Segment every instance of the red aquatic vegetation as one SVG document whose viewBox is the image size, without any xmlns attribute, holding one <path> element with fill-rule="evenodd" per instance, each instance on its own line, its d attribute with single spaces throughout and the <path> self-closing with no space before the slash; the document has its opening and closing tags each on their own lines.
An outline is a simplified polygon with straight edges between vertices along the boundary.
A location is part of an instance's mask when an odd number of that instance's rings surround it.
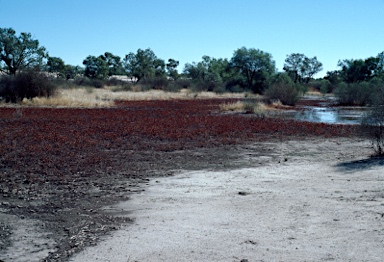
<svg viewBox="0 0 384 262">
<path fill-rule="evenodd" d="M 43 174 L 55 179 L 71 174 L 92 175 L 97 169 L 104 170 L 110 167 L 115 169 L 119 162 L 114 160 L 121 155 L 121 161 L 128 152 L 149 151 L 162 152 L 203 147 L 210 147 L 255 141 L 261 141 L 283 139 L 291 139 L 315 136 L 329 137 L 354 135 L 356 127 L 345 125 L 334 125 L 315 123 L 300 122 L 292 120 L 255 117 L 251 115 L 233 114 L 223 114 L 219 112 L 219 104 L 233 102 L 234 100 L 211 99 L 213 100 L 179 100 L 157 101 L 117 101 L 115 108 L 91 109 L 69 108 L 0 108 L 0 166 L 4 169 L 11 168 L 25 174 L 25 177 L 33 177 L 37 174 Z"/>
</svg>

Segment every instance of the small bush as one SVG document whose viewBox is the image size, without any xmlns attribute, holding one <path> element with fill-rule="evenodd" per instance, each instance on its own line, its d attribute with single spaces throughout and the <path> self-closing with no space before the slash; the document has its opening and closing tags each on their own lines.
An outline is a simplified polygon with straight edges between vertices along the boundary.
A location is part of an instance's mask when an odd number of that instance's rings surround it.
<svg viewBox="0 0 384 262">
<path fill-rule="evenodd" d="M 223 89 L 224 87 L 222 83 L 218 82 L 210 81 L 205 81 L 200 80 L 192 82 L 194 83 L 190 87 L 190 89 L 194 92 L 205 92 L 203 91 L 213 92 L 217 89 L 220 93 L 220 89 Z"/>
<path fill-rule="evenodd" d="M 239 85 L 233 85 L 235 86 L 226 87 L 226 90 L 232 93 L 240 93 L 245 91 L 243 87 Z"/>
<path fill-rule="evenodd" d="M 104 81 L 102 80 L 101 80 L 96 79 L 92 80 L 92 86 L 96 88 L 103 88 L 104 86 Z"/>
<path fill-rule="evenodd" d="M 291 79 L 287 74 L 283 73 L 278 73 L 270 80 L 270 84 L 268 89 L 266 90 L 265 94 L 270 101 L 277 100 L 281 101 L 281 103 L 285 105 L 289 105 L 294 106 L 299 99 L 300 93 L 300 89 Z"/>
<path fill-rule="evenodd" d="M 235 77 L 230 79 L 225 82 L 225 86 L 226 90 L 230 92 L 237 93 L 243 92 L 246 90 L 244 80 L 242 77 Z"/>
<path fill-rule="evenodd" d="M 181 89 L 186 89 L 190 88 L 193 84 L 191 80 L 187 79 L 178 79 L 175 81 L 173 82 L 175 83 L 179 86 L 180 86 Z"/>
<path fill-rule="evenodd" d="M 242 111 L 246 113 L 247 114 L 255 114 L 258 116 L 265 116 L 267 111 L 267 108 L 265 104 L 256 99 L 246 99 L 243 101 L 238 101 L 234 102 L 224 103 L 220 105 L 220 110 L 223 111 Z"/>
<path fill-rule="evenodd" d="M 326 80 L 322 80 L 321 83 L 320 88 L 320 92 L 323 94 L 332 93 L 333 89 L 332 89 L 333 87 L 330 81 Z"/>
<path fill-rule="evenodd" d="M 220 105 L 220 110 L 223 111 L 243 111 L 244 109 L 244 103 L 241 101 L 238 101 L 234 102 L 230 102 L 224 103 Z"/>
<path fill-rule="evenodd" d="M 182 89 L 184 88 L 184 87 L 180 85 L 177 81 L 169 81 L 168 85 L 165 87 L 164 91 L 173 92 L 178 92 Z"/>
<path fill-rule="evenodd" d="M 116 78 L 116 77 L 113 77 L 109 78 L 109 79 L 105 81 L 105 84 L 108 86 L 121 86 L 126 85 L 124 84 L 128 82 L 124 81 L 121 80 Z"/>
<path fill-rule="evenodd" d="M 129 91 L 133 91 L 133 84 L 129 82 L 124 82 L 123 84 L 115 86 L 112 87 L 112 92 L 120 92 Z"/>
<path fill-rule="evenodd" d="M 78 88 L 78 86 L 75 82 L 75 81 L 71 79 L 67 80 L 61 79 L 56 79 L 55 78 L 54 83 L 58 88 L 65 89 L 69 89 Z"/>
<path fill-rule="evenodd" d="M 31 70 L 31 71 L 22 72 L 14 76 L 2 76 L 0 79 L 0 95 L 6 102 L 10 102 L 14 103 L 22 101 L 25 98 L 30 99 L 36 97 L 49 97 L 53 95 L 56 89 L 56 86 L 50 78 L 39 72 Z"/>
<path fill-rule="evenodd" d="M 139 84 L 142 88 L 140 89 L 145 90 L 152 90 L 150 89 L 162 90 L 166 89 L 169 83 L 169 82 L 166 78 L 162 78 L 158 77 L 160 78 L 147 78 L 140 81 Z"/>
<path fill-rule="evenodd" d="M 219 84 L 217 85 L 216 85 L 213 91 L 214 92 L 218 94 L 222 94 L 226 92 L 225 86 L 221 84 L 221 85 Z"/>
<path fill-rule="evenodd" d="M 90 78 L 84 77 L 79 77 L 74 80 L 74 84 L 78 86 L 92 86 L 92 80 Z"/>
<path fill-rule="evenodd" d="M 198 92 L 207 91 L 207 88 L 205 82 L 197 80 L 195 80 L 191 82 L 191 84 L 188 89 L 193 92 Z"/>
<path fill-rule="evenodd" d="M 384 156 L 384 89 L 383 86 L 378 92 L 377 90 L 376 95 L 373 101 L 373 105 L 368 113 L 363 117 L 361 126 L 362 134 L 370 139 L 376 155 L 380 156 Z"/>
<path fill-rule="evenodd" d="M 245 99 L 243 103 L 243 108 L 245 112 L 246 113 L 250 113 L 262 116 L 265 114 L 265 105 L 254 99 Z"/>
<path fill-rule="evenodd" d="M 334 93 L 336 97 L 339 104 L 344 105 L 350 105 L 363 106 L 372 104 L 373 95 L 377 90 L 378 87 L 374 84 L 369 82 L 362 82 L 358 83 L 354 83 L 348 84 L 344 83 L 340 83 L 335 90 Z"/>
<path fill-rule="evenodd" d="M 77 78 L 73 81 L 74 85 L 78 86 L 87 87 L 103 88 L 106 83 L 102 80 L 98 79 L 93 79 L 86 77 L 81 77 Z"/>
</svg>

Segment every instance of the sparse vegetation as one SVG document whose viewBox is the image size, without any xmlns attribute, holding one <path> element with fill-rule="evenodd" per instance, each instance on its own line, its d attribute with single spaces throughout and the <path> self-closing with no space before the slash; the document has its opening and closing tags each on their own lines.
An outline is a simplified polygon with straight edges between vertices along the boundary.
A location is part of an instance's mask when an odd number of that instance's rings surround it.
<svg viewBox="0 0 384 262">
<path fill-rule="evenodd" d="M 334 92 L 339 104 L 344 105 L 351 105 L 362 106 L 371 105 L 373 101 L 374 97 L 377 92 L 379 86 L 370 82 L 351 83 L 349 84 L 342 82 L 337 87 Z"/>
<path fill-rule="evenodd" d="M 249 113 L 254 114 L 258 116 L 264 116 L 266 113 L 267 108 L 264 103 L 261 102 L 255 99 L 252 99 L 248 98 L 244 100 L 243 105 L 243 106 L 245 113 Z"/>
<path fill-rule="evenodd" d="M 287 105 L 294 105 L 299 100 L 300 96 L 300 90 L 298 84 L 295 84 L 287 74 L 283 73 L 279 73 L 271 78 L 270 82 L 269 87 L 266 92 L 266 96 L 270 101 L 279 100 L 282 104 Z"/>
<path fill-rule="evenodd" d="M 244 99 L 235 101 L 227 102 L 220 105 L 220 110 L 223 111 L 228 111 L 245 113 L 254 114 L 257 116 L 264 116 L 267 114 L 268 108 L 265 104 L 258 99 L 255 99 L 248 98 Z"/>
<path fill-rule="evenodd" d="M 56 85 L 48 77 L 41 73 L 33 70 L 29 70 L 23 72 L 16 75 L 2 76 L 0 78 L 0 96 L 7 102 L 12 102 L 14 103 L 19 102 L 26 98 L 27 99 L 31 99 L 37 97 L 52 97 L 56 89 Z"/>
<path fill-rule="evenodd" d="M 375 155 L 380 156 L 384 156 L 384 87 L 382 87 L 379 92 L 376 92 L 376 96 L 374 100 L 373 105 L 368 113 L 364 117 L 362 121 L 362 131 L 363 135 L 367 137 L 371 140 Z"/>
<path fill-rule="evenodd" d="M 223 111 L 237 111 L 239 112 L 244 110 L 244 103 L 242 101 L 238 100 L 235 102 L 228 102 L 221 104 L 220 105 L 220 110 Z"/>
</svg>

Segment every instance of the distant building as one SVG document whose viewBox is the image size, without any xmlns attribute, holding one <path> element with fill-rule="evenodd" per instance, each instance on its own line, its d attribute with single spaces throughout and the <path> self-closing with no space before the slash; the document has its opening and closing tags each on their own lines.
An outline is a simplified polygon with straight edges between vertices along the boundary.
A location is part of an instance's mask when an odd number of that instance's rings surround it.
<svg viewBox="0 0 384 262">
<path fill-rule="evenodd" d="M 113 78 L 116 79 L 120 81 L 135 83 L 137 82 L 137 78 L 133 77 L 129 77 L 125 75 L 113 75 L 108 78 L 111 79 Z"/>
</svg>

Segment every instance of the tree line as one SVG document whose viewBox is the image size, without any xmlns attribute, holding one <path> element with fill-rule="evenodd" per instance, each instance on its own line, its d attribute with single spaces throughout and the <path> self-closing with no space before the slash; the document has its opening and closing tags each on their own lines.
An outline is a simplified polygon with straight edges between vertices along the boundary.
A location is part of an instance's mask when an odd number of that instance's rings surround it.
<svg viewBox="0 0 384 262">
<path fill-rule="evenodd" d="M 135 52 L 130 52 L 122 58 L 109 52 L 97 56 L 89 55 L 83 61 L 84 67 L 70 65 L 66 64 L 61 58 L 49 56 L 47 50 L 39 44 L 38 40 L 32 38 L 31 33 L 22 33 L 18 36 L 13 28 L 0 28 L 0 71 L 6 74 L 14 76 L 19 73 L 32 68 L 39 71 L 44 71 L 55 74 L 59 77 L 66 79 L 72 79 L 81 76 L 97 80 L 104 80 L 115 75 L 126 75 L 136 84 L 149 79 L 166 79 L 176 81 L 182 79 L 191 81 L 202 89 L 210 91 L 229 91 L 236 92 L 249 91 L 260 94 L 267 94 L 278 97 L 289 92 L 296 94 L 302 93 L 310 86 L 314 86 L 323 92 L 335 92 L 342 96 L 346 94 L 356 83 L 364 85 L 375 82 L 384 82 L 384 52 L 366 59 L 358 59 L 342 60 L 338 61 L 339 70 L 327 72 L 325 77 L 321 79 L 314 79 L 315 75 L 323 70 L 322 64 L 316 56 L 311 58 L 299 53 L 294 53 L 287 55 L 282 72 L 278 72 L 272 54 L 258 49 L 242 47 L 234 51 L 232 58 L 215 58 L 204 55 L 200 61 L 185 64 L 182 72 L 178 72 L 179 61 L 171 58 L 166 61 L 157 57 L 151 49 L 139 49 Z M 295 97 L 292 101 L 282 101 L 288 104 L 294 103 Z M 344 98 L 348 104 L 348 99 Z"/>
</svg>

